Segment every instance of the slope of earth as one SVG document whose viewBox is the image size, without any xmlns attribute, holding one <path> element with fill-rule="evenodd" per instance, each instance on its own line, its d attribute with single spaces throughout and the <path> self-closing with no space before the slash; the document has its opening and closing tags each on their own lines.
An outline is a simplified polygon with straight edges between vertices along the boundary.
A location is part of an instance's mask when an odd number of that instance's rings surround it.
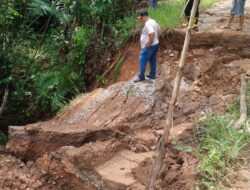
<svg viewBox="0 0 250 190">
<path fill-rule="evenodd" d="M 135 68 L 138 52 L 130 48 L 128 58 L 121 69 L 120 82 L 109 86 L 105 89 L 97 89 L 92 92 L 82 95 L 77 98 L 54 119 L 25 126 L 9 126 L 9 141 L 6 148 L 7 151 L 22 159 L 21 165 L 30 165 L 34 174 L 28 171 L 27 175 L 34 175 L 34 180 L 46 189 L 52 182 L 57 184 L 49 189 L 74 190 L 89 190 L 100 189 L 123 190 L 127 189 L 136 190 L 146 190 L 149 184 L 151 167 L 157 138 L 162 132 L 175 77 L 185 34 L 185 29 L 179 29 L 163 34 L 161 38 L 161 50 L 159 54 L 158 76 L 156 80 L 147 80 L 141 83 L 133 83 L 133 77 L 137 71 Z M 193 34 L 189 53 L 184 71 L 184 77 L 181 83 L 181 90 L 174 116 L 176 126 L 171 129 L 171 139 L 183 138 L 183 133 L 189 140 L 193 122 L 197 121 L 205 114 L 225 111 L 228 104 L 232 102 L 239 93 L 241 72 L 249 72 L 249 58 L 250 30 L 239 31 L 218 29 L 219 26 L 224 24 L 228 15 L 224 11 L 230 9 L 230 3 L 219 2 L 216 7 L 205 12 L 201 18 L 201 31 Z M 189 153 L 171 150 L 164 161 L 163 181 L 158 185 L 158 189 L 185 190 L 191 190 L 195 179 L 195 169 L 197 162 L 195 156 Z M 11 189 L 8 183 L 4 183 L 5 177 L 3 174 L 0 178 L 0 188 Z M 19 166 L 14 164 L 20 162 L 11 157 L 14 160 L 12 166 L 18 170 Z M 250 21 L 247 17 L 246 24 Z"/>
<path fill-rule="evenodd" d="M 231 182 L 229 183 L 231 187 L 226 190 L 249 190 L 250 188 L 250 146 L 247 146 L 245 149 L 243 156 L 243 160 L 244 162 L 242 166 L 242 167 L 239 168 L 236 173 L 233 174 L 230 178 Z"/>
</svg>

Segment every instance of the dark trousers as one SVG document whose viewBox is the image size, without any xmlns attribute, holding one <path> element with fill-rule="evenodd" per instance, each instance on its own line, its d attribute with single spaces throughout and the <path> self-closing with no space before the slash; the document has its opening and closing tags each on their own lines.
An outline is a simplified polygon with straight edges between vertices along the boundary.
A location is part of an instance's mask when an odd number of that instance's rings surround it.
<svg viewBox="0 0 250 190">
<path fill-rule="evenodd" d="M 149 0 L 149 5 L 154 8 L 158 7 L 157 6 L 157 0 Z"/>
<path fill-rule="evenodd" d="M 194 0 L 186 0 L 186 4 L 188 1 L 188 5 L 187 3 L 185 10 L 185 15 L 188 20 L 189 21 L 191 14 L 191 12 L 193 5 Z M 197 10 L 195 16 L 195 24 L 198 24 L 199 14 L 199 8 L 200 0 L 199 0 Z"/>
</svg>

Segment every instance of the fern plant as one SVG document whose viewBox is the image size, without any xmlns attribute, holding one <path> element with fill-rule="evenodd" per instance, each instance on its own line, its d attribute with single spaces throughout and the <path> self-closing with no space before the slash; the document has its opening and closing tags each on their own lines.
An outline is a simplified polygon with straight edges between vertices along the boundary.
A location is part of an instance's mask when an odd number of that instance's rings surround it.
<svg viewBox="0 0 250 190">
<path fill-rule="evenodd" d="M 81 82 L 80 78 L 76 72 L 72 71 L 72 69 L 68 67 L 64 67 L 61 71 L 55 71 L 51 70 L 43 73 L 38 74 L 34 79 L 36 84 L 37 90 L 37 92 L 42 101 L 48 103 L 53 111 L 56 111 L 64 106 L 67 102 L 68 98 L 74 94 L 78 94 L 80 89 L 81 89 Z"/>
<path fill-rule="evenodd" d="M 65 9 L 63 1 L 59 0 L 49 1 L 51 0 L 32 0 L 30 4 L 29 3 L 29 8 L 32 14 L 37 17 L 46 15 L 49 16 L 54 17 L 59 20 L 63 24 L 69 23 L 70 19 L 71 21 L 71 16 L 68 14 L 66 12 L 67 9 Z"/>
</svg>

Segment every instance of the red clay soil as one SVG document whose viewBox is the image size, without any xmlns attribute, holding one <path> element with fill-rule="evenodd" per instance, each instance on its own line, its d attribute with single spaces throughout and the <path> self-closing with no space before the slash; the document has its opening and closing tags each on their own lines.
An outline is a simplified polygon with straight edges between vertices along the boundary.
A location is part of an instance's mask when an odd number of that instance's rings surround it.
<svg viewBox="0 0 250 190">
<path fill-rule="evenodd" d="M 194 186 L 196 170 L 196 165 L 197 167 L 198 162 L 197 158 L 191 154 L 186 152 L 182 152 L 172 149 L 167 152 L 166 158 L 164 160 L 164 166 L 162 174 L 163 178 L 163 179 L 158 181 L 156 187 L 157 190 L 166 190 L 170 189 L 187 190 L 191 190 Z M 152 161 L 149 159 L 147 159 L 138 166 L 133 172 L 135 176 L 140 182 L 146 186 L 150 185 L 150 181 L 152 174 Z"/>
<path fill-rule="evenodd" d="M 0 189 L 3 190 L 55 190 L 59 190 L 57 187 L 57 182 L 49 178 L 45 175 L 42 175 L 39 170 L 35 170 L 37 169 L 32 165 L 35 163 L 31 162 L 25 163 L 19 159 L 16 158 L 10 155 L 8 155 L 2 152 L 0 152 Z"/>
</svg>

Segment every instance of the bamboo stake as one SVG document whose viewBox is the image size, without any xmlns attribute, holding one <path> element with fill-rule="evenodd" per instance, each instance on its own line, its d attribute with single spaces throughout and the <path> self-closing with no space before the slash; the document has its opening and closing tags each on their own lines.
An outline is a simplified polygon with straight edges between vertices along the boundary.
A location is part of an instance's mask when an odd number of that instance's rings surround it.
<svg viewBox="0 0 250 190">
<path fill-rule="evenodd" d="M 246 101 L 247 97 L 246 99 L 247 89 L 246 78 L 246 74 L 242 74 L 241 77 L 241 82 L 240 99 L 240 116 L 239 120 L 235 123 L 234 128 L 239 129 L 240 129 L 243 124 L 244 124 L 247 119 L 247 103 Z"/>
<path fill-rule="evenodd" d="M 189 47 L 191 36 L 191 29 L 192 29 L 196 11 L 197 11 L 198 3 L 199 0 L 194 0 L 194 2 L 188 27 L 183 48 L 179 65 L 179 68 L 176 76 L 174 88 L 172 94 L 172 95 L 166 120 L 166 124 L 164 128 L 164 131 L 163 136 L 159 137 L 158 141 L 157 142 L 156 156 L 154 164 L 153 173 L 150 185 L 150 190 L 154 190 L 155 188 L 154 186 L 156 181 L 158 180 L 161 174 L 162 167 L 163 165 L 163 161 L 167 151 L 167 146 L 169 143 L 169 137 L 170 129 L 173 124 L 173 118 L 174 108 L 179 92 L 180 84 L 183 73 L 183 69 L 185 64 L 187 54 Z"/>
</svg>

